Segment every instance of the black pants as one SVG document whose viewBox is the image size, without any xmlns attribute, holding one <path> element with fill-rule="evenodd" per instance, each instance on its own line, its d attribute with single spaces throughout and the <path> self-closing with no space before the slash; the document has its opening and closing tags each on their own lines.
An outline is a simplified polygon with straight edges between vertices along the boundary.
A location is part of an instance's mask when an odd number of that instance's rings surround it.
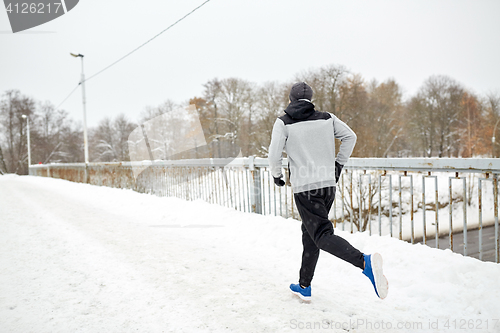
<svg viewBox="0 0 500 333">
<path fill-rule="evenodd" d="M 334 201 L 336 188 L 334 187 L 328 187 L 294 194 L 294 196 L 299 213 L 302 219 L 302 232 L 303 252 L 299 283 L 305 287 L 309 286 L 313 277 L 320 249 L 348 262 L 357 267 L 363 269 L 364 265 L 364 259 L 363 254 L 344 239 L 334 234 L 333 224 L 328 220 L 328 214 Z"/>
</svg>

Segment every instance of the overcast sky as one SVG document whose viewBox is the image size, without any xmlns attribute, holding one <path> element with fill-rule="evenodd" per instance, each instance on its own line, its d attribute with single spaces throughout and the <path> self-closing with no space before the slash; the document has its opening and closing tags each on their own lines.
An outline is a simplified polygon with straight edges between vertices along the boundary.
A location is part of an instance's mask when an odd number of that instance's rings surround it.
<svg viewBox="0 0 500 333">
<path fill-rule="evenodd" d="M 374 78 L 380 81 L 393 78 L 402 86 L 406 95 L 414 94 L 429 76 L 439 74 L 452 77 L 477 94 L 500 91 L 500 0 L 362 1 L 313 0 L 307 1 L 276 0 L 212 0 L 176 26 L 118 64 L 87 82 L 87 116 L 89 126 L 94 126 L 105 116 L 114 117 L 122 112 L 135 122 L 145 106 L 156 106 L 168 99 L 181 102 L 202 94 L 204 83 L 213 78 L 237 77 L 257 83 L 290 80 L 298 72 L 331 64 L 340 64 L 370 80 Z M 0 93 L 13 88 L 38 100 L 59 104 L 78 83 L 80 78 L 80 60 L 69 56 L 70 52 L 85 54 L 85 75 L 91 76 L 155 35 L 200 4 L 205 0 L 168 1 L 164 0 L 131 1 L 127 0 L 82 0 L 75 8 L 60 18 L 22 33 L 12 34 L 6 11 L 0 8 Z M 76 122 L 82 120 L 81 93 L 79 89 L 62 106 Z"/>
</svg>

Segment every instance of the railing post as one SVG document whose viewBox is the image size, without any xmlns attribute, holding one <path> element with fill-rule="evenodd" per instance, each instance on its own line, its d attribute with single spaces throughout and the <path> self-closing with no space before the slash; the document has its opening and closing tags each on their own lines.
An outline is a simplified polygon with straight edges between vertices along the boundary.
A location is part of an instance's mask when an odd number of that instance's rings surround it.
<svg viewBox="0 0 500 333">
<path fill-rule="evenodd" d="M 423 243 L 427 245 L 427 234 L 426 229 L 427 231 L 426 214 L 426 184 L 425 180 L 428 178 L 434 178 L 435 182 L 435 224 L 436 228 L 435 235 L 436 248 L 439 248 L 439 232 L 438 209 L 438 180 L 436 175 L 432 176 L 430 170 L 427 176 L 425 175 L 422 176 L 422 199 L 423 221 Z"/>
<path fill-rule="evenodd" d="M 342 226 L 342 230 L 345 231 L 345 213 L 344 206 L 345 208 L 344 197 L 345 194 L 344 189 L 344 176 L 345 172 L 341 174 L 341 188 L 340 186 L 341 194 L 341 210 Z"/>
<path fill-rule="evenodd" d="M 349 183 L 350 189 L 350 203 L 351 207 L 350 224 L 350 231 L 352 235 L 354 233 L 353 228 L 353 218 L 354 214 L 353 195 L 353 170 L 350 170 L 350 185 Z"/>
<path fill-rule="evenodd" d="M 497 174 L 493 174 L 493 182 L 494 186 L 493 190 L 494 196 L 494 209 L 495 231 L 495 259 L 496 263 L 500 263 L 500 250 L 499 229 L 498 208 L 498 176 Z"/>
<path fill-rule="evenodd" d="M 478 178 L 478 202 L 479 224 L 479 230 L 478 228 L 479 236 L 479 260 L 482 260 L 483 254 L 482 237 L 483 239 L 482 230 L 483 232 L 482 211 L 482 207 L 483 203 L 482 196 L 482 181 L 492 181 L 492 184 L 494 187 L 495 183 L 494 178 L 494 174 L 492 179 L 489 179 L 489 175 L 490 174 L 486 173 L 486 178 Z"/>
<path fill-rule="evenodd" d="M 413 210 L 414 206 L 413 201 L 414 196 L 413 185 L 413 175 L 408 175 L 406 170 L 405 172 L 404 170 L 404 175 L 399 175 L 399 207 L 400 211 L 399 220 L 399 239 L 402 240 L 403 238 L 403 228 L 402 217 L 403 213 L 402 208 L 402 177 L 409 177 L 410 179 L 410 220 L 411 226 L 410 224 L 411 231 L 410 229 L 411 237 L 411 243 L 414 244 L 414 215 Z"/>
<path fill-rule="evenodd" d="M 249 160 L 249 169 L 251 173 L 252 178 L 250 196 L 251 194 L 251 204 L 253 213 L 262 214 L 262 200 L 261 181 L 260 168 L 255 167 L 255 157 L 250 155 Z"/>
<path fill-rule="evenodd" d="M 365 231 L 364 227 L 364 223 L 362 213 L 362 207 L 365 200 L 362 194 L 362 178 L 367 176 L 369 181 L 368 198 L 368 224 L 369 234 L 371 237 L 372 233 L 371 212 L 371 187 L 372 183 L 371 178 L 371 174 L 366 174 L 366 170 L 363 170 L 363 174 L 359 174 L 359 219 L 360 227 L 361 231 Z"/>
<path fill-rule="evenodd" d="M 449 177 L 449 188 L 450 196 L 449 203 L 450 209 L 449 213 L 450 229 L 449 238 L 450 236 L 450 248 L 453 252 L 453 216 L 452 204 L 453 200 L 452 185 L 452 180 L 462 180 L 463 184 L 463 228 L 462 233 L 463 231 L 463 236 L 464 256 L 467 256 L 467 215 L 467 204 L 466 177 L 459 177 L 459 172 L 455 172 L 455 177 Z"/>
<path fill-rule="evenodd" d="M 378 189 L 379 193 L 378 216 L 379 224 L 379 235 L 382 236 L 381 215 L 382 206 L 381 208 L 382 196 L 382 177 L 388 177 L 389 181 L 389 187 L 388 185 L 389 193 L 389 220 L 390 232 L 390 236 L 393 237 L 393 233 L 392 204 L 392 176 L 391 174 L 387 175 L 387 170 L 384 170 L 384 173 L 381 175 L 379 175 Z"/>
<path fill-rule="evenodd" d="M 89 179 L 90 181 L 89 168 L 89 164 L 87 163 L 85 163 L 85 171 L 84 176 L 85 178 L 84 183 L 88 184 L 90 183 Z"/>
</svg>

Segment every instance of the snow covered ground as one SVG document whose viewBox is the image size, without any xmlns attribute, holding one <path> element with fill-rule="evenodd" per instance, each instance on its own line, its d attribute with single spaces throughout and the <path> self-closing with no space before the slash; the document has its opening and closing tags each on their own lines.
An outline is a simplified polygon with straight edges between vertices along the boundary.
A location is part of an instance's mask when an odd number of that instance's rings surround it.
<svg viewBox="0 0 500 333">
<path fill-rule="evenodd" d="M 73 183 L 57 179 L 0 175 L 0 332 L 322 332 L 500 332 L 500 265 L 480 261 L 454 253 L 406 243 L 389 237 L 369 236 L 365 233 L 349 234 L 340 230 L 335 231 L 365 253 L 380 252 L 384 258 L 385 270 L 390 286 L 389 297 L 382 301 L 377 298 L 369 281 L 359 270 L 325 253 L 321 254 L 313 284 L 313 302 L 304 303 L 288 292 L 288 284 L 297 281 L 301 254 L 300 221 L 245 213 L 199 201 L 189 202 L 174 198 L 162 198 L 130 191 Z"/>
</svg>

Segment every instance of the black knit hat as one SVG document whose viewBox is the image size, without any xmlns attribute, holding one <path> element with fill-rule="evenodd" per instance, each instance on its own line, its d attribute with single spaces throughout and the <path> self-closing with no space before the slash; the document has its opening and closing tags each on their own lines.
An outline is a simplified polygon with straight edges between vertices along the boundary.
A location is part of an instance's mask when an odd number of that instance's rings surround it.
<svg viewBox="0 0 500 333">
<path fill-rule="evenodd" d="M 300 99 L 304 99 L 311 100 L 313 95 L 313 91 L 312 89 L 307 83 L 303 82 L 300 82 L 293 85 L 290 92 L 289 97 L 292 102 L 296 101 Z"/>
</svg>

